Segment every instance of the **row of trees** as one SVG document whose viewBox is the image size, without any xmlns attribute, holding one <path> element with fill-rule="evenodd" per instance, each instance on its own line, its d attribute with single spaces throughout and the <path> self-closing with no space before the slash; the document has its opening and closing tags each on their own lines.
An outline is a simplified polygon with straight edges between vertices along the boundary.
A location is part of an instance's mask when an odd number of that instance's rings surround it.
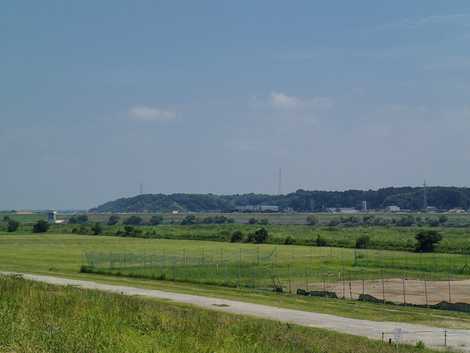
<svg viewBox="0 0 470 353">
<path fill-rule="evenodd" d="M 352 207 L 360 208 L 362 201 L 366 201 L 370 209 L 379 209 L 391 205 L 397 205 L 403 209 L 418 210 L 423 209 L 423 187 L 391 187 L 377 190 L 316 191 L 297 190 L 296 192 L 283 195 L 249 194 L 224 195 L 204 194 L 173 194 L 169 195 L 159 194 L 140 195 L 129 198 L 123 198 L 108 202 L 90 211 L 93 212 L 169 212 L 174 210 L 194 212 L 209 212 L 215 210 L 225 212 L 235 211 L 239 206 L 256 205 L 275 205 L 283 209 L 291 209 L 302 212 L 323 211 L 327 208 Z M 427 196 L 429 204 L 441 209 L 463 208 L 470 209 L 470 188 L 442 187 L 427 187 Z"/>
<path fill-rule="evenodd" d="M 312 226 L 323 225 L 331 227 L 342 226 L 346 227 L 363 226 L 395 226 L 400 227 L 423 226 L 429 226 L 434 227 L 447 225 L 448 218 L 445 214 L 438 217 L 426 217 L 410 215 L 406 215 L 398 217 L 382 217 L 373 215 L 357 216 L 342 216 L 333 218 L 322 224 L 317 217 L 313 215 L 309 215 L 306 219 L 307 224 Z"/>
</svg>

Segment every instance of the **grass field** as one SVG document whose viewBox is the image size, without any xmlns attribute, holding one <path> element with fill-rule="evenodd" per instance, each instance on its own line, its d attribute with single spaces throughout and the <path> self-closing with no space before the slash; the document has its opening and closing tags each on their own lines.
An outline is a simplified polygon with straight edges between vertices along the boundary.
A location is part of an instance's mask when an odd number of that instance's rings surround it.
<svg viewBox="0 0 470 353">
<path fill-rule="evenodd" d="M 306 219 L 307 214 L 226 214 L 227 217 L 234 217 L 239 222 L 246 223 L 248 217 L 267 218 L 271 224 L 266 225 L 233 224 L 217 225 L 213 224 L 209 225 L 200 224 L 183 226 L 178 224 L 184 215 L 164 215 L 165 219 L 164 224 L 156 226 L 140 226 L 136 228 L 141 232 L 138 237 L 173 239 L 224 241 L 229 241 L 234 231 L 240 231 L 246 236 L 264 226 L 269 232 L 268 242 L 275 244 L 294 243 L 298 245 L 311 245 L 316 243 L 317 237 L 321 238 L 328 246 L 354 248 L 358 237 L 367 236 L 371 239 L 368 247 L 374 249 L 402 250 L 413 251 L 415 247 L 415 237 L 417 232 L 431 228 L 414 226 L 410 227 L 384 226 L 339 226 L 331 227 L 322 225 L 313 227 L 301 224 L 300 219 Z M 443 240 L 436 247 L 436 252 L 443 252 L 463 254 L 470 254 L 470 228 L 461 226 L 457 227 L 451 225 L 461 225 L 468 221 L 470 225 L 470 215 L 462 214 L 446 215 L 450 218 L 447 226 L 432 227 L 443 235 Z M 91 225 L 82 226 L 78 225 L 67 224 L 63 225 L 53 225 L 49 232 L 59 234 L 77 232 L 83 234 L 92 234 Z M 23 233 L 31 231 L 33 221 L 45 216 L 38 214 L 31 215 L 11 215 L 9 216 L 22 222 L 19 231 Z M 124 231 L 124 226 L 120 224 L 113 226 L 103 225 L 103 235 L 115 235 Z M 90 223 L 95 222 L 107 222 L 109 215 L 102 214 L 88 214 Z M 317 217 L 324 223 L 333 218 L 337 218 L 340 216 L 328 214 L 318 214 Z M 152 214 L 141 214 L 142 218 L 148 221 Z M 390 214 L 378 214 L 382 217 L 398 217 Z M 197 217 L 203 217 L 217 214 L 198 214 Z M 122 221 L 130 215 L 121 215 Z M 178 222 L 172 225 L 167 222 Z M 68 218 L 70 215 L 66 215 L 62 217 Z"/>
<path fill-rule="evenodd" d="M 231 288 L 195 283 L 175 282 L 79 273 L 79 269 L 83 262 L 82 256 L 83 252 L 122 252 L 147 253 L 163 251 L 180 252 L 185 248 L 188 254 L 198 255 L 211 249 L 218 251 L 223 247 L 228 254 L 233 248 L 236 253 L 240 248 L 256 250 L 257 246 L 250 244 L 237 244 L 197 241 L 181 241 L 95 236 L 65 235 L 47 234 L 43 235 L 18 234 L 14 235 L 0 235 L 0 270 L 4 270 L 56 275 L 73 278 L 97 280 L 101 282 L 134 286 L 242 300 L 258 303 L 333 314 L 357 318 L 390 321 L 402 321 L 452 327 L 470 328 L 470 315 L 445 311 L 403 307 L 392 307 L 347 300 L 340 300 L 312 297 L 302 297 L 286 294 L 280 295 L 272 292 L 254 291 L 248 288 Z M 282 246 L 280 259 L 289 260 L 293 250 L 310 257 L 311 248 L 294 246 Z M 339 249 L 313 248 L 316 251 L 322 251 L 321 256 L 336 252 L 354 254 L 351 249 Z M 266 250 L 275 247 L 271 245 L 263 245 Z"/>
<path fill-rule="evenodd" d="M 192 225 L 188 226 L 176 225 L 142 226 L 137 227 L 142 233 L 137 237 L 190 240 L 229 241 L 232 233 L 239 230 L 246 236 L 262 227 L 267 228 L 269 235 L 268 242 L 274 244 L 283 244 L 287 241 L 292 241 L 297 245 L 315 245 L 318 235 L 322 238 L 328 246 L 354 248 L 357 238 L 365 235 L 370 238 L 369 248 L 378 249 L 414 251 L 415 247 L 415 236 L 419 231 L 429 229 L 424 227 L 379 227 L 375 226 L 367 227 L 314 227 L 303 225 L 269 225 L 265 226 L 255 225 L 225 224 L 227 225 Z M 466 228 L 437 227 L 432 229 L 440 232 L 444 239 L 436 246 L 436 251 L 461 254 L 470 252 L 470 231 Z M 53 225 L 49 232 L 61 234 L 66 233 L 72 233 L 73 229 L 79 229 L 81 226 L 71 225 Z M 124 231 L 124 226 L 104 226 L 104 235 L 114 235 L 119 231 Z M 30 232 L 32 227 L 26 225 L 21 228 L 21 232 Z M 90 226 L 86 233 L 91 234 Z"/>
<path fill-rule="evenodd" d="M 186 306 L 65 287 L 58 287 L 0 276 L 0 353 L 75 353 L 84 352 L 107 353 L 136 353 L 157 352 L 192 353 L 223 352 L 227 353 L 326 352 L 332 353 L 349 352 L 359 353 L 396 352 L 396 347 L 380 342 L 318 329 L 307 328 L 193 308 Z M 427 349 L 400 345 L 399 352 L 432 352 Z"/>
</svg>

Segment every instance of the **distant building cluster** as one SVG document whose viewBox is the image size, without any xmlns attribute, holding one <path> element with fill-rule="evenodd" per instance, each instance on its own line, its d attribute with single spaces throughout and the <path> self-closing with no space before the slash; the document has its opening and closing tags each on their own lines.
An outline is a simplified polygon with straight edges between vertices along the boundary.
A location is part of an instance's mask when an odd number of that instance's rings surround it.
<svg viewBox="0 0 470 353">
<path fill-rule="evenodd" d="M 236 207 L 236 211 L 239 212 L 278 212 L 280 211 L 280 207 L 275 205 L 245 205 L 247 206 L 242 206 Z"/>
</svg>

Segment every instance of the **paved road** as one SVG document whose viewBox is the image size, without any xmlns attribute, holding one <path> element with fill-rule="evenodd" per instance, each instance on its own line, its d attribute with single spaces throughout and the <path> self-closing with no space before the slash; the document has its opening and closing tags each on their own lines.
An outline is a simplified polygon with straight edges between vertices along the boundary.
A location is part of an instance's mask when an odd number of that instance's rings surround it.
<svg viewBox="0 0 470 353">
<path fill-rule="evenodd" d="M 391 322 L 381 322 L 340 317 L 332 315 L 281 308 L 230 300 L 169 292 L 124 286 L 103 284 L 91 281 L 77 280 L 49 276 L 7 272 L 0 272 L 4 275 L 22 275 L 25 279 L 57 285 L 70 285 L 78 287 L 128 295 L 136 295 L 170 300 L 175 302 L 189 304 L 208 309 L 217 310 L 229 313 L 246 315 L 306 326 L 333 330 L 339 332 L 376 339 L 382 339 L 382 332 L 385 332 L 385 340 L 392 339 L 400 332 L 400 342 L 414 344 L 419 340 L 424 342 L 426 346 L 437 348 L 444 348 L 444 329 L 420 325 Z M 470 330 L 462 330 L 448 329 L 447 334 L 447 347 L 460 352 L 470 352 Z"/>
</svg>

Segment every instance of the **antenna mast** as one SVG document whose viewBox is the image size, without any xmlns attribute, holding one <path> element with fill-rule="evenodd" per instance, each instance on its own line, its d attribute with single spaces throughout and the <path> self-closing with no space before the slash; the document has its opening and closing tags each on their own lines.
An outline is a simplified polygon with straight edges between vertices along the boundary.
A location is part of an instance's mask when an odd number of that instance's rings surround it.
<svg viewBox="0 0 470 353">
<path fill-rule="evenodd" d="M 423 188 L 423 209 L 426 210 L 427 210 L 428 206 L 427 196 L 427 192 L 426 187 L 427 187 L 426 182 L 424 179 Z"/>
<path fill-rule="evenodd" d="M 281 195 L 282 193 L 282 170 L 283 169 L 279 168 L 278 177 L 278 195 Z"/>
</svg>

